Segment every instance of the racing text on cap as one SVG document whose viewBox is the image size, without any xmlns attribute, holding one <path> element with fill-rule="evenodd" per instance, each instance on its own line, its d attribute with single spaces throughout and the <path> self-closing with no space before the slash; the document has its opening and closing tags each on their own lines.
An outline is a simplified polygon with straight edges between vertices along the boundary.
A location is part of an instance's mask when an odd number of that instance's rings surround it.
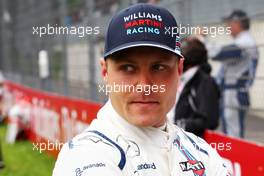
<svg viewBox="0 0 264 176">
<path fill-rule="evenodd" d="M 156 14 L 143 12 L 137 12 L 139 13 L 134 13 L 124 17 L 124 27 L 126 30 L 126 34 L 128 35 L 142 33 L 150 33 L 159 35 L 160 33 L 160 29 L 163 27 L 162 18 L 161 16 Z"/>
</svg>

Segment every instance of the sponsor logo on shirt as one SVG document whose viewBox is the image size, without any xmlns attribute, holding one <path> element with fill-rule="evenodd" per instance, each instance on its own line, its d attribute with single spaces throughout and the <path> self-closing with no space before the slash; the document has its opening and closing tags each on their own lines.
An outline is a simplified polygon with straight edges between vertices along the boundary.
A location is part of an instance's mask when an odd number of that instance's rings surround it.
<svg viewBox="0 0 264 176">
<path fill-rule="evenodd" d="M 140 164 L 137 166 L 137 170 L 150 169 L 156 169 L 155 163 L 154 162 L 151 164 L 143 163 L 145 164 Z"/>
<path fill-rule="evenodd" d="M 188 160 L 190 161 L 181 162 L 179 163 L 182 170 L 184 172 L 192 170 L 194 174 L 196 174 L 200 176 L 202 176 L 204 174 L 205 168 L 202 162 L 200 161 L 192 160 Z"/>
<path fill-rule="evenodd" d="M 75 175 L 78 176 L 82 176 L 82 173 L 86 170 L 92 168 L 104 167 L 107 166 L 103 163 L 92 163 L 94 164 L 89 164 L 84 166 L 81 168 L 76 168 L 75 171 Z"/>
</svg>

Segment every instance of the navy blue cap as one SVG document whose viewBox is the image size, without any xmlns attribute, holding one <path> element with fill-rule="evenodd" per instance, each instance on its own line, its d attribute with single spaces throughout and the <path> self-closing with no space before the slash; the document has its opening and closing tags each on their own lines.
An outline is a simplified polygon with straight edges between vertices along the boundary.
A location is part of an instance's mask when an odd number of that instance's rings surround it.
<svg viewBox="0 0 264 176">
<path fill-rule="evenodd" d="M 148 46 L 155 47 L 167 50 L 181 57 L 182 57 L 180 50 L 180 40 L 176 21 L 172 14 L 167 10 L 161 7 L 149 4 L 140 3 L 140 4 L 133 5 L 121 11 L 113 17 L 109 24 L 106 36 L 106 41 L 105 45 L 104 58 L 106 58 L 112 54 L 122 50 L 134 47 L 143 46 Z"/>
<path fill-rule="evenodd" d="M 225 22 L 226 21 L 237 20 L 241 20 L 248 19 L 248 17 L 246 13 L 247 12 L 245 12 L 242 10 L 235 10 L 228 16 L 223 18 Z"/>
</svg>

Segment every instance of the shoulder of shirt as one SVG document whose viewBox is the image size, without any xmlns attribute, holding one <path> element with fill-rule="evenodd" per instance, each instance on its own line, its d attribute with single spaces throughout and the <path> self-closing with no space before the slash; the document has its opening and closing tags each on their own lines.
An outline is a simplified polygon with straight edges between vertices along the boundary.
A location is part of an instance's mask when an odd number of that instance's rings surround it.
<svg viewBox="0 0 264 176">
<path fill-rule="evenodd" d="M 89 132 L 89 128 L 83 132 L 67 142 L 63 146 L 58 156 L 58 158 L 56 162 L 57 170 L 60 170 L 61 167 L 67 166 L 70 167 L 66 169 L 71 169 L 78 166 L 82 165 L 84 163 L 96 163 L 94 162 L 111 163 L 117 166 L 120 159 L 120 153 L 112 143 L 91 132 Z"/>
<path fill-rule="evenodd" d="M 178 129 L 178 134 L 177 134 L 180 138 L 182 143 L 185 144 L 192 144 L 194 150 L 197 150 L 197 152 L 200 152 L 208 156 L 209 157 L 213 156 L 218 155 L 215 149 L 210 146 L 205 140 L 199 137 L 192 133 L 186 131 L 181 128 L 177 127 Z"/>
<path fill-rule="evenodd" d="M 255 46 L 256 44 L 256 43 L 253 37 L 250 33 L 251 32 L 245 31 L 247 32 L 243 32 L 237 39 L 236 37 L 235 44 L 236 44 L 242 47 L 244 47 Z"/>
<path fill-rule="evenodd" d="M 112 144 L 110 140 L 107 136 L 106 138 L 102 137 L 103 134 L 98 131 L 87 128 L 89 129 L 87 129 L 70 140 L 65 144 L 65 147 L 69 150 L 77 150 L 82 148 L 96 150 L 102 150 L 106 148 L 110 148 L 110 149 L 114 148 L 113 142 Z M 107 137 L 108 139 L 108 140 L 106 139 Z"/>
<path fill-rule="evenodd" d="M 193 134 L 194 133 L 187 132 L 179 127 L 175 125 L 177 130 L 177 134 L 181 140 L 182 145 L 186 145 L 194 147 L 193 148 L 192 152 L 196 151 L 202 154 L 203 152 L 203 155 L 198 154 L 200 155 L 198 156 L 203 156 L 202 158 L 203 162 L 207 163 L 209 168 L 209 174 L 210 172 L 213 176 L 215 173 L 219 173 L 217 175 L 220 173 L 227 173 L 227 170 L 223 162 L 223 160 L 214 148 L 213 148 L 203 139 Z"/>
<path fill-rule="evenodd" d="M 120 155 L 118 150 L 109 142 L 100 138 L 100 137 L 95 135 L 91 133 L 86 130 L 82 133 L 78 135 L 64 144 L 58 156 L 54 169 L 53 174 L 54 176 L 61 175 L 71 175 L 72 172 L 77 175 L 77 171 L 85 167 L 90 168 L 90 166 L 96 168 L 113 166 L 117 168 L 120 161 Z"/>
<path fill-rule="evenodd" d="M 183 129 L 178 127 L 180 129 L 178 135 L 179 133 L 180 137 L 193 143 L 194 142 L 199 144 L 206 145 L 208 144 L 205 140 L 199 137 L 192 133 L 188 132 Z"/>
<path fill-rule="evenodd" d="M 117 150 L 115 145 L 108 140 L 93 132 L 94 130 L 89 127 L 86 130 L 76 136 L 75 137 L 64 144 L 61 151 L 60 150 L 59 156 L 67 156 L 80 157 L 88 154 L 90 159 L 100 157 L 100 154 L 103 154 L 106 159 L 108 155 L 113 161 L 117 160 L 118 162 L 119 151 Z"/>
</svg>

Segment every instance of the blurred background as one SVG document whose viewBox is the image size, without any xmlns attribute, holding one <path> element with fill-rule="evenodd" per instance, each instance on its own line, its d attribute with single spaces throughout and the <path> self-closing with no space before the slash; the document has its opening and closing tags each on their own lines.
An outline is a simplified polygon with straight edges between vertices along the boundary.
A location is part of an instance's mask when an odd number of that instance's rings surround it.
<svg viewBox="0 0 264 176">
<path fill-rule="evenodd" d="M 235 9 L 242 9 L 246 11 L 251 19 L 251 30 L 257 42 L 261 56 L 257 72 L 257 76 L 254 87 L 252 88 L 253 104 L 251 108 L 257 111 L 264 111 L 264 93 L 262 89 L 264 85 L 263 53 L 264 35 L 264 12 L 263 10 L 264 4 L 263 0 L 254 0 L 250 1 L 244 0 L 141 0 L 66 0 L 47 0 L 43 1 L 37 0 L 1 0 L 0 9 L 1 16 L 0 31 L 0 68 L 7 79 L 22 83 L 35 88 L 51 92 L 98 101 L 104 101 L 104 96 L 98 92 L 98 85 L 101 81 L 99 60 L 102 56 L 104 45 L 104 37 L 106 28 L 112 16 L 121 9 L 133 3 L 142 2 L 147 2 L 156 3 L 167 8 L 173 13 L 180 24 L 194 26 L 211 26 L 221 25 L 222 18 L 228 15 Z M 47 27 L 47 24 L 54 26 L 90 26 L 94 27 L 98 26 L 100 31 L 98 35 L 86 35 L 82 38 L 77 35 L 44 35 L 41 37 L 38 35 L 33 35 L 33 27 Z M 49 75 L 42 79 L 39 74 L 39 52 L 42 50 L 47 50 Z M 212 39 L 224 43 L 228 42 L 229 36 L 217 35 Z"/>
<path fill-rule="evenodd" d="M 0 69 L 6 79 L 37 89 L 67 96 L 80 98 L 97 102 L 102 103 L 106 100 L 106 96 L 98 91 L 98 85 L 102 83 L 99 62 L 103 52 L 104 46 L 104 38 L 107 26 L 112 16 L 118 11 L 132 4 L 141 2 L 148 3 L 154 3 L 167 8 L 173 13 L 177 20 L 178 24 L 194 26 L 218 26 L 223 25 L 221 18 L 228 15 L 235 9 L 242 9 L 247 13 L 251 20 L 251 32 L 256 40 L 260 54 L 259 63 L 254 84 L 250 90 L 251 98 L 251 104 L 247 119 L 246 138 L 250 140 L 264 143 L 264 43 L 264 0 L 151 0 L 41 0 L 0 0 Z M 33 27 L 47 27 L 48 24 L 52 26 L 73 26 L 77 27 L 84 26 L 99 27 L 99 34 L 85 35 L 81 37 L 78 35 L 45 35 L 41 36 L 33 34 Z M 211 40 L 224 44 L 230 42 L 230 36 L 216 35 L 216 37 L 210 37 Z M 213 74 L 217 73 L 219 66 L 217 63 L 211 62 L 213 66 Z M 46 73 L 41 73 L 42 66 L 46 68 Z M 45 57 L 44 61 L 41 61 L 40 57 Z"/>
<path fill-rule="evenodd" d="M 104 45 L 104 37 L 106 28 L 113 14 L 131 4 L 141 2 L 155 3 L 167 8 L 174 14 L 179 24 L 193 26 L 218 26 L 222 25 L 222 18 L 228 15 L 235 9 L 242 9 L 247 13 L 251 20 L 251 27 L 250 31 L 256 40 L 260 54 L 258 67 L 254 84 L 250 91 L 251 93 L 251 101 L 250 114 L 255 116 L 264 117 L 264 44 L 264 4 L 263 0 L 254 0 L 250 1 L 244 0 L 122 0 L 47 0 L 43 1 L 37 0 L 1 0 L 0 7 L 1 20 L 0 27 L 0 68 L 7 79 L 27 85 L 31 87 L 50 92 L 102 102 L 106 101 L 106 96 L 98 91 L 98 85 L 102 82 L 100 74 L 100 68 L 99 61 L 102 56 Z M 99 27 L 99 34 L 85 35 L 81 38 L 80 35 L 42 35 L 41 37 L 33 34 L 33 27 L 47 27 L 48 24 L 52 26 L 84 26 Z M 39 51 L 45 50 L 49 62 L 45 62 L 49 73 L 45 76 L 40 75 Z M 226 35 L 216 35 L 216 37 L 211 37 L 212 40 L 222 44 L 230 42 L 230 36 Z M 218 70 L 218 64 L 212 62 L 214 75 Z"/>
</svg>

